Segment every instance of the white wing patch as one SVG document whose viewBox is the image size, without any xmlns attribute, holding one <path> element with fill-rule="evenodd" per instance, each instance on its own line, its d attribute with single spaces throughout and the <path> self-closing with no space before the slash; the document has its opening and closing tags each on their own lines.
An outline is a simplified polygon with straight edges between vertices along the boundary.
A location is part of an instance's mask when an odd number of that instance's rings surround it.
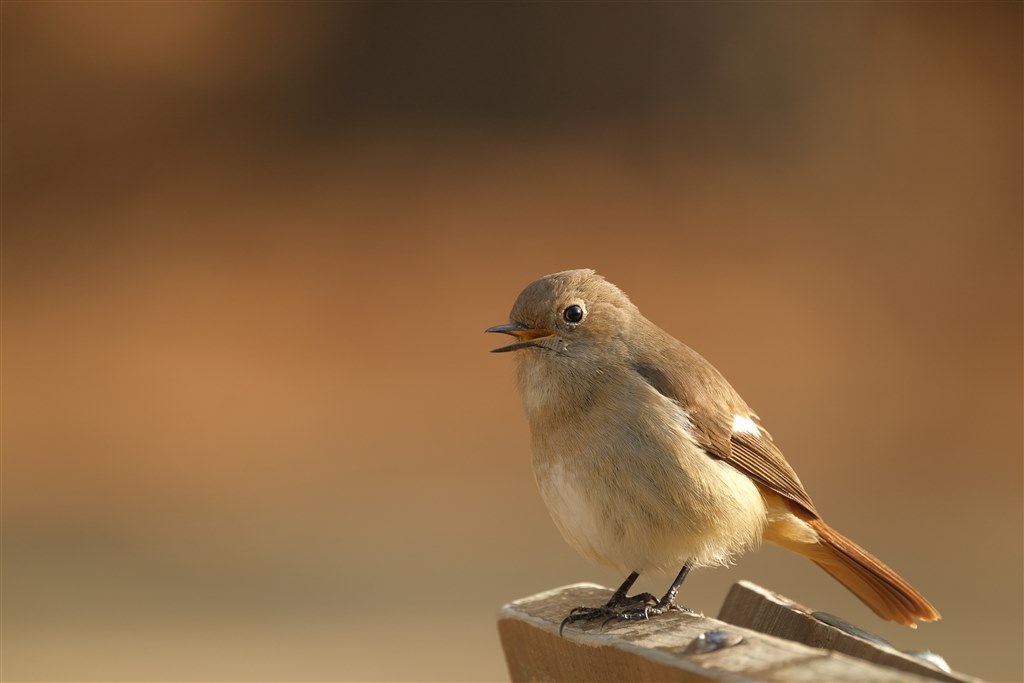
<svg viewBox="0 0 1024 683">
<path fill-rule="evenodd" d="M 757 425 L 750 417 L 742 415 L 736 415 L 733 417 L 732 428 L 733 432 L 737 432 L 748 433 L 756 436 L 760 436 L 761 432 Z"/>
</svg>

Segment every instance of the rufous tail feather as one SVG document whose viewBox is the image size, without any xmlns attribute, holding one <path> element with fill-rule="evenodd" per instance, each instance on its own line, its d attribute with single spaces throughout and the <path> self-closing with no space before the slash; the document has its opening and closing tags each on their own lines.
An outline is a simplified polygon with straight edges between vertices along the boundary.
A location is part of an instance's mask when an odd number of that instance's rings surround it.
<svg viewBox="0 0 1024 683">
<path fill-rule="evenodd" d="M 887 566 L 858 545 L 835 530 L 818 517 L 804 520 L 817 534 L 819 540 L 818 544 L 785 545 L 809 558 L 852 592 L 881 618 L 916 628 L 915 620 L 934 621 L 941 618 L 939 612 L 914 588 Z"/>
</svg>

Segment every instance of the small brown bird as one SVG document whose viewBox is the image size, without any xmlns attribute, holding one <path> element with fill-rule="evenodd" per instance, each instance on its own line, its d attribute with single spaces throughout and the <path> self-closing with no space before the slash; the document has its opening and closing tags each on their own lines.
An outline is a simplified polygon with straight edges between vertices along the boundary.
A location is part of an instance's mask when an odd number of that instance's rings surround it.
<svg viewBox="0 0 1024 683">
<path fill-rule="evenodd" d="M 534 473 L 544 501 L 564 539 L 585 557 L 629 575 L 605 606 L 575 608 L 561 625 L 592 619 L 645 619 L 672 609 L 678 588 L 692 567 L 723 565 L 767 539 L 810 559 L 856 595 L 881 618 L 915 627 L 915 620 L 934 621 L 941 616 L 921 594 L 875 557 L 824 523 L 797 476 L 755 414 L 719 372 L 708 361 L 645 318 L 622 291 L 590 269 L 552 273 L 529 284 L 514 303 L 508 323 L 485 330 L 510 335 L 518 340 L 494 352 L 519 351 L 518 382 L 531 431 Z M 641 572 L 681 567 L 681 571 L 660 601 L 649 594 L 627 595 Z"/>
</svg>

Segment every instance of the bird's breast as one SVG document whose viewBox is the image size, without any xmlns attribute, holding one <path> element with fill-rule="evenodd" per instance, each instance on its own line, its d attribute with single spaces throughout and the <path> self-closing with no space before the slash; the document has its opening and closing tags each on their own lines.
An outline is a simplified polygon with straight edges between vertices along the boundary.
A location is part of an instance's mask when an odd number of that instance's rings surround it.
<svg viewBox="0 0 1024 683">
<path fill-rule="evenodd" d="M 534 472 L 543 499 L 564 539 L 576 550 L 593 561 L 622 571 L 671 570 L 691 558 L 698 564 L 721 564 L 758 541 L 765 521 L 764 503 L 753 481 L 722 461 L 710 457 L 694 438 L 689 416 L 680 406 L 640 380 L 597 387 L 588 402 L 572 402 L 576 410 L 551 405 L 559 392 L 548 388 L 523 397 L 531 428 Z"/>
</svg>

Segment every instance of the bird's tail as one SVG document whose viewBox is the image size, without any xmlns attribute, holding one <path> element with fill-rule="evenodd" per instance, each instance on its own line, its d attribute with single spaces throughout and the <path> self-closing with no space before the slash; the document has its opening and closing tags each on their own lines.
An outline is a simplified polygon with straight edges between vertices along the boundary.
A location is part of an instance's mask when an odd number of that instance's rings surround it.
<svg viewBox="0 0 1024 683">
<path fill-rule="evenodd" d="M 801 543 L 782 543 L 788 548 L 806 556 L 842 584 L 882 618 L 915 628 L 915 620 L 932 621 L 940 619 L 941 615 L 919 592 L 883 563 L 858 545 L 835 530 L 818 517 L 803 520 L 816 532 L 818 542 L 813 544 Z"/>
</svg>

